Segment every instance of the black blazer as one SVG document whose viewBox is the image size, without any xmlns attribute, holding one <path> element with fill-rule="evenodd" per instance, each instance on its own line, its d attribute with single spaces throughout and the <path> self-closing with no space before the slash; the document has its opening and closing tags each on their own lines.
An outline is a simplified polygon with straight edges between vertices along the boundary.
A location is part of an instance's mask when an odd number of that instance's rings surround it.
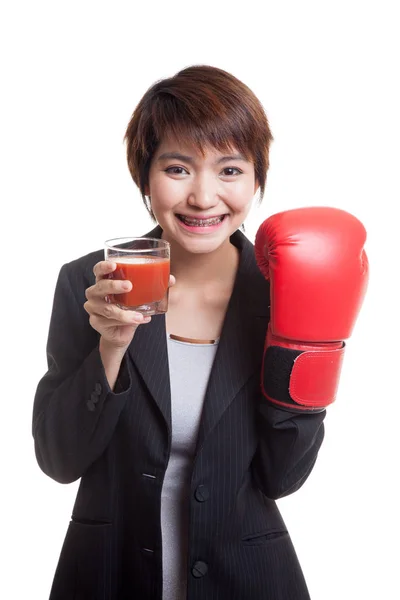
<svg viewBox="0 0 400 600">
<path fill-rule="evenodd" d="M 48 371 L 39 383 L 34 401 L 33 430 L 37 460 L 44 473 L 63 484 L 82 478 L 52 586 L 50 600 L 162 600 L 162 546 L 160 516 L 161 490 L 169 456 L 171 435 L 171 400 L 164 314 L 153 317 L 150 324 L 139 327 L 124 358 L 114 392 L 110 391 L 98 350 L 99 335 L 90 326 L 84 307 L 85 289 L 94 283 L 93 266 L 104 257 L 101 250 L 62 266 L 57 284 L 48 340 Z M 269 315 L 269 286 L 256 265 L 252 243 L 238 230 L 230 240 L 240 251 L 239 266 L 206 394 L 191 481 L 187 599 L 194 600 L 307 600 L 309 596 L 302 572 L 284 523 L 274 500 L 297 490 L 303 484 L 312 469 L 323 438 L 324 411 L 314 414 L 298 414 L 276 408 L 265 401 L 259 387 L 264 342 Z M 148 236 L 161 237 L 162 229 L 157 226 Z"/>
</svg>

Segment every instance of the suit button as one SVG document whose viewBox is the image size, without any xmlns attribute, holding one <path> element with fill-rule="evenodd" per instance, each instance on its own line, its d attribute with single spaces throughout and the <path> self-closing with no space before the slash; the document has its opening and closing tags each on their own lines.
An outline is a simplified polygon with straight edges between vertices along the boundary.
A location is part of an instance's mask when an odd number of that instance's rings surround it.
<svg viewBox="0 0 400 600">
<path fill-rule="evenodd" d="M 87 403 L 87 407 L 89 411 L 94 411 L 96 407 L 93 401 L 91 400 L 90 399 Z"/>
<path fill-rule="evenodd" d="M 191 570 L 192 575 L 196 578 L 200 578 L 207 574 L 208 569 L 208 565 L 205 562 L 201 561 L 196 561 L 193 566 Z"/>
<path fill-rule="evenodd" d="M 90 400 L 95 404 L 98 403 L 99 399 L 99 396 L 94 392 L 92 392 Z"/>
<path fill-rule="evenodd" d="M 98 382 L 97 382 L 94 389 L 96 394 L 99 395 L 102 393 L 102 387 L 100 383 Z"/>
<path fill-rule="evenodd" d="M 209 490 L 207 486 L 203 484 L 201 484 L 196 488 L 194 496 L 198 502 L 202 502 L 207 501 L 210 495 Z"/>
</svg>

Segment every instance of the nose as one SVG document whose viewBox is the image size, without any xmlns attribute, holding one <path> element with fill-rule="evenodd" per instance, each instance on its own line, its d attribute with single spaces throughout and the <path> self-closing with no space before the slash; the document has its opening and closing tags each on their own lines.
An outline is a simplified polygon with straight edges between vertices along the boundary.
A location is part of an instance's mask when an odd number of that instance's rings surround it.
<svg viewBox="0 0 400 600">
<path fill-rule="evenodd" d="M 202 176 L 204 177 L 199 177 L 194 181 L 187 200 L 189 205 L 204 210 L 211 208 L 219 203 L 217 191 L 215 184 L 209 178 Z"/>
</svg>

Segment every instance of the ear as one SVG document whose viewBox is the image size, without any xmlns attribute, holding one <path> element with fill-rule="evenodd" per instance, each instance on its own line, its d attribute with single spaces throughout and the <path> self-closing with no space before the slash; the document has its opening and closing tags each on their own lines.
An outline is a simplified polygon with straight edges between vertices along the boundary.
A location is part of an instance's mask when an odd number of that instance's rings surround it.
<svg viewBox="0 0 400 600">
<path fill-rule="evenodd" d="M 255 179 L 254 190 L 254 195 L 256 194 L 259 189 L 260 185 L 259 187 L 259 183 L 257 179 Z"/>
<path fill-rule="evenodd" d="M 145 194 L 146 196 L 150 196 L 150 188 L 148 184 L 147 183 L 144 187 Z"/>
</svg>

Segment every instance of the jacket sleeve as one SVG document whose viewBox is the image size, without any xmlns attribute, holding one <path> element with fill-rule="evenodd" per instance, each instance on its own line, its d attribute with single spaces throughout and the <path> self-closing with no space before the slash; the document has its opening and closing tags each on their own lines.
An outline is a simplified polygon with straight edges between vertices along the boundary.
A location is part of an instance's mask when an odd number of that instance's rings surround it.
<svg viewBox="0 0 400 600">
<path fill-rule="evenodd" d="M 80 478 L 87 469 L 106 449 L 111 439 L 130 392 L 131 381 L 128 363 L 124 357 L 113 393 L 109 387 L 99 352 L 99 335 L 90 325 L 88 316 L 83 307 L 85 300 L 85 289 L 91 284 L 80 261 L 75 261 L 62 267 L 58 279 L 55 292 L 47 345 L 47 355 L 48 371 L 39 382 L 34 399 L 33 414 L 33 433 L 36 457 L 40 468 L 50 477 L 61 483 L 69 483 Z"/>
<path fill-rule="evenodd" d="M 253 476 L 257 485 L 264 495 L 272 499 L 277 499 L 297 491 L 307 479 L 313 468 L 324 437 L 324 426 L 323 421 L 326 414 L 325 410 L 313 413 L 297 413 L 280 409 L 271 404 L 260 394 L 260 402 L 257 414 L 258 437 L 259 441 L 257 450 L 253 462 Z"/>
</svg>

